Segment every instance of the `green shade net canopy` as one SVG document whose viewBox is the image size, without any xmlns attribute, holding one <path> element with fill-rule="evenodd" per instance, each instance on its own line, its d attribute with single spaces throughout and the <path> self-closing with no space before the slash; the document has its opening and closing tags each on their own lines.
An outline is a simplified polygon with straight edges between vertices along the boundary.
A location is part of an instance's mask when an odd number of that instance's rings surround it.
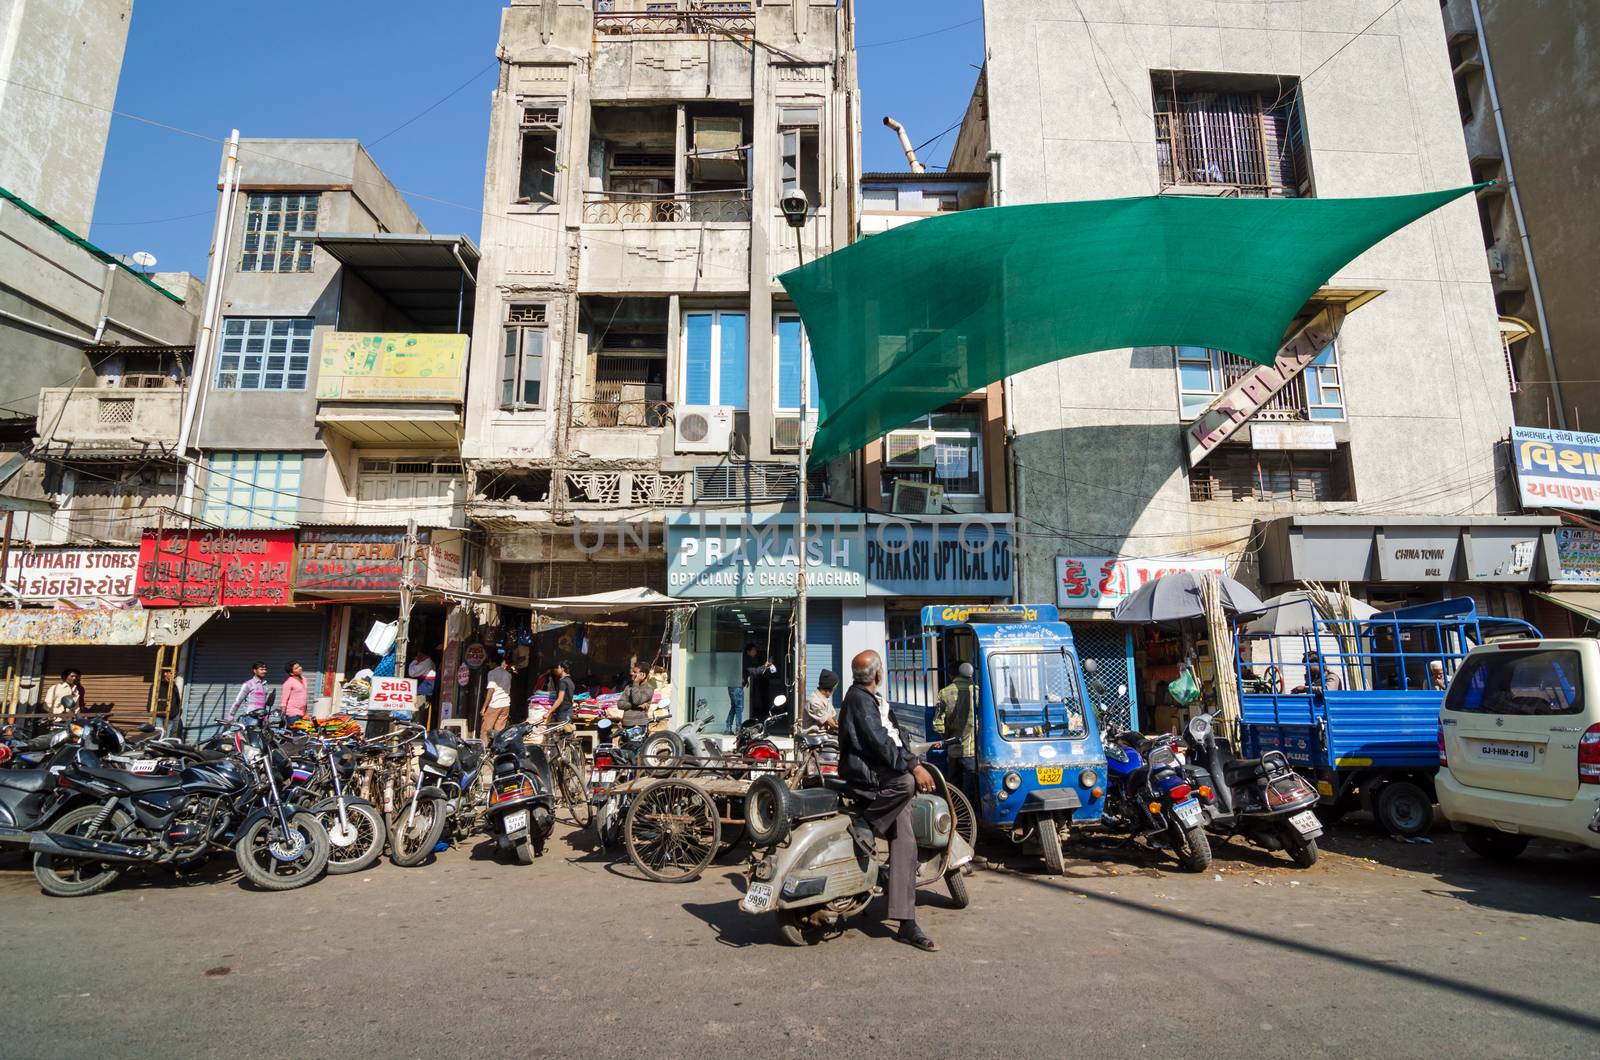
<svg viewBox="0 0 1600 1060">
<path fill-rule="evenodd" d="M 1191 345 L 1225 350 L 1261 363 L 1271 363 L 1295 314 L 1332 274 L 1382 239 L 1473 188 L 1401 196 L 1340 199 L 1280 199 L 1161 196 L 986 208 L 931 218 L 872 236 L 780 276 L 804 321 L 816 365 L 821 415 L 809 467 L 821 466 L 989 383 L 1069 356 L 1125 347 Z"/>
</svg>

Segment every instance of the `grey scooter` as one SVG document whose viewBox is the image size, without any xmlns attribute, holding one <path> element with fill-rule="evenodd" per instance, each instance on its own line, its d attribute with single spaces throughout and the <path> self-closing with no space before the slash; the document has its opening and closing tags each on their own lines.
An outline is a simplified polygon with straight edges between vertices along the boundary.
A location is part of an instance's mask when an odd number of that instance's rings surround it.
<svg viewBox="0 0 1600 1060">
<path fill-rule="evenodd" d="M 752 915 L 776 914 L 782 940 L 792 945 L 807 945 L 813 932 L 831 936 L 842 933 L 844 921 L 864 910 L 887 876 L 888 854 L 877 849 L 869 856 L 862 852 L 851 835 L 850 801 L 837 778 L 827 777 L 826 787 L 791 790 L 775 776 L 763 776 L 753 784 L 746 799 L 746 834 L 750 837 L 753 853 L 741 910 Z M 918 855 L 917 886 L 922 887 L 943 880 L 956 908 L 965 908 L 970 900 L 961 868 L 973 859 L 973 848 L 955 829 L 944 776 L 930 765 L 935 781 L 935 792 L 916 795 L 911 809 Z"/>
</svg>

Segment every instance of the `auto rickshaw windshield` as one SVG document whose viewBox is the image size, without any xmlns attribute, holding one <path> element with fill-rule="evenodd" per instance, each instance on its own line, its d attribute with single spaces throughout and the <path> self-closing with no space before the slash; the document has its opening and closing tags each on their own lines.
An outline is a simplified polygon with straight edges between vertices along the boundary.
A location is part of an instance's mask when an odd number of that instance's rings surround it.
<svg viewBox="0 0 1600 1060">
<path fill-rule="evenodd" d="M 1063 651 L 1026 651 L 994 654 L 990 660 L 991 689 L 999 732 L 1004 740 L 1082 738 L 1086 735 L 1085 712 L 1070 658 Z"/>
</svg>

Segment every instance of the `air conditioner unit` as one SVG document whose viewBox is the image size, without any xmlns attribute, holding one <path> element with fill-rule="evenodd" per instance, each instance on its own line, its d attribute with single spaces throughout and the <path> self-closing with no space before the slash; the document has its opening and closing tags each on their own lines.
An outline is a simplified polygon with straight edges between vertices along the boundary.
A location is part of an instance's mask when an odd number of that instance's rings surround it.
<svg viewBox="0 0 1600 1060">
<path fill-rule="evenodd" d="M 942 512 L 945 493 L 945 489 L 942 485 L 906 480 L 895 481 L 891 501 L 891 511 L 896 514 L 938 515 Z"/>
<path fill-rule="evenodd" d="M 774 414 L 773 449 L 778 450 L 790 451 L 798 449 L 801 439 L 800 431 L 801 419 L 799 412 L 783 412 Z M 818 421 L 818 414 L 814 411 L 807 417 L 809 434 L 814 436 Z"/>
<path fill-rule="evenodd" d="M 722 182 L 742 182 L 745 178 L 745 153 L 743 141 L 743 120 L 736 117 L 695 117 L 693 121 L 693 141 L 690 159 L 692 176 L 694 180 Z"/>
<path fill-rule="evenodd" d="M 1487 251 L 1487 257 L 1489 269 L 1493 275 L 1504 278 L 1506 272 L 1506 258 L 1504 252 L 1498 247 L 1490 247 Z"/>
<path fill-rule="evenodd" d="M 897 430 L 889 433 L 885 439 L 885 462 L 888 466 L 900 468 L 915 467 L 930 468 L 935 466 L 937 442 L 933 431 Z"/>
<path fill-rule="evenodd" d="M 682 453 L 724 453 L 729 451 L 735 413 L 731 406 L 700 406 L 684 405 L 677 408 L 675 417 L 676 431 L 676 451 Z"/>
</svg>

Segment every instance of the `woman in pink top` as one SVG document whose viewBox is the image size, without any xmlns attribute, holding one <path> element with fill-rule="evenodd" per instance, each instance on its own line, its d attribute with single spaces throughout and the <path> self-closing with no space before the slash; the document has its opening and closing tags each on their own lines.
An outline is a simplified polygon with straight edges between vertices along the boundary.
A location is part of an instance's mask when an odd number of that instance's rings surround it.
<svg viewBox="0 0 1600 1060">
<path fill-rule="evenodd" d="M 297 661 L 291 661 L 286 668 L 287 676 L 283 683 L 279 703 L 280 708 L 285 717 L 290 720 L 304 718 L 307 712 L 308 694 L 301 663 Z"/>
</svg>

